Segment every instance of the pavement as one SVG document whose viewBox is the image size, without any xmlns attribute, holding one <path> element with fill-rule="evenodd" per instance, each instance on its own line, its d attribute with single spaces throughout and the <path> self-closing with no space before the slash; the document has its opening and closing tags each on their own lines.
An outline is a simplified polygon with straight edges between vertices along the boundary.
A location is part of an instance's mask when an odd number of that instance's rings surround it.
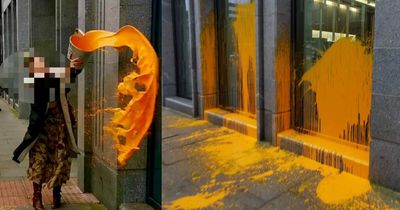
<svg viewBox="0 0 400 210">
<path fill-rule="evenodd" d="M 22 140 L 28 125 L 28 121 L 24 120 L 18 119 L 15 111 L 8 105 L 4 99 L 0 98 L 0 121 L 0 206 L 0 210 L 11 209 L 21 210 L 32 209 L 31 205 L 32 191 L 32 183 L 26 179 L 26 172 L 28 165 L 28 156 L 20 165 L 11 160 L 13 151 Z M 88 193 L 82 193 L 77 186 L 77 166 L 76 159 L 72 159 L 71 178 L 62 188 L 62 199 L 63 205 L 61 209 L 78 209 L 87 210 L 92 209 L 105 210 L 106 208 L 100 204 L 96 197 L 92 194 Z M 52 197 L 51 190 L 45 188 L 42 193 L 43 195 L 43 201 L 46 209 L 51 209 Z"/>
<path fill-rule="evenodd" d="M 400 193 L 371 183 L 367 180 L 320 164 L 304 157 L 285 151 L 265 143 L 260 143 L 255 139 L 226 128 L 213 125 L 203 120 L 194 119 L 186 115 L 167 108 L 163 108 L 162 129 L 163 136 L 162 141 L 163 158 L 162 165 L 162 192 L 163 208 L 168 209 L 310 209 L 400 209 Z"/>
</svg>

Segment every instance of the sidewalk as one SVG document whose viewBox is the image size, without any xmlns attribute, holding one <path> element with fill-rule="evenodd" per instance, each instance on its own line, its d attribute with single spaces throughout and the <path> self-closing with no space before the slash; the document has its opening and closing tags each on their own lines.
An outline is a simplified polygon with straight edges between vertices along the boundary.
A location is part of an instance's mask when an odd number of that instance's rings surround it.
<svg viewBox="0 0 400 210">
<path fill-rule="evenodd" d="M 366 180 L 347 173 L 341 173 L 337 170 L 323 165 L 303 157 L 279 149 L 269 145 L 258 143 L 256 139 L 242 135 L 231 130 L 212 125 L 205 121 L 193 119 L 167 108 L 163 108 L 163 170 L 163 207 L 167 209 L 305 209 L 400 209 L 400 193 L 378 186 L 371 184 Z"/>
<path fill-rule="evenodd" d="M 11 160 L 13 151 L 22 140 L 28 125 L 28 121 L 17 119 L 15 111 L 11 109 L 1 97 L 0 99 L 0 107 L 3 111 L 0 111 L 0 190 L 0 210 L 11 209 L 31 209 L 32 187 L 32 183 L 26 179 L 26 170 L 28 166 L 28 156 L 20 165 Z M 64 205 L 59 209 L 97 209 L 101 210 L 106 209 L 103 205 L 99 204 L 99 202 L 91 193 L 82 193 L 77 186 L 77 170 L 76 159 L 73 159 L 71 174 L 71 179 L 62 188 L 62 201 Z M 43 199 L 46 209 L 50 209 L 52 201 L 52 195 L 51 190 L 45 189 L 43 191 Z"/>
</svg>

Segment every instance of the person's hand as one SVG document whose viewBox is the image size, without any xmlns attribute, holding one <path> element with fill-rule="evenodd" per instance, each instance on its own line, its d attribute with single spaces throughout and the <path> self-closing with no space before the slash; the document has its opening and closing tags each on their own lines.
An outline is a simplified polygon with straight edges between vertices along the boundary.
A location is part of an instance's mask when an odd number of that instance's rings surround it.
<svg viewBox="0 0 400 210">
<path fill-rule="evenodd" d="M 82 69 L 83 62 L 82 61 L 79 57 L 71 60 L 70 61 L 70 67 L 76 69 Z"/>
</svg>

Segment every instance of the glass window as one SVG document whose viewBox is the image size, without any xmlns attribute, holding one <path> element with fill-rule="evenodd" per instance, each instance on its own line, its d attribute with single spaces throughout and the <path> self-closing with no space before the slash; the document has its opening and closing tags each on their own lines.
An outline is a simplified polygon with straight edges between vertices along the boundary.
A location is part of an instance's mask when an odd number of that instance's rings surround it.
<svg viewBox="0 0 400 210">
<path fill-rule="evenodd" d="M 175 17 L 176 49 L 177 79 L 177 95 L 181 97 L 191 99 L 192 97 L 192 77 L 190 39 L 190 26 L 189 28 L 190 20 L 189 16 L 190 4 L 190 0 L 174 0 L 175 6 Z"/>
<path fill-rule="evenodd" d="M 296 3 L 295 46 L 295 114 L 295 125 L 298 131 L 322 135 L 342 142 L 346 142 L 361 148 L 368 148 L 370 137 L 370 108 L 372 88 L 372 68 L 373 58 L 372 51 L 375 1 L 371 0 L 300 0 Z"/>
</svg>

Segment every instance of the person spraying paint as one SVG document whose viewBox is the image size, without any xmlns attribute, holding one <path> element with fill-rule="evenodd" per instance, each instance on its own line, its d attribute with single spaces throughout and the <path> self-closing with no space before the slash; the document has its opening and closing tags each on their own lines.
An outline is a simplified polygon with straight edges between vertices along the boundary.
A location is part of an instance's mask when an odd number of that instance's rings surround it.
<svg viewBox="0 0 400 210">
<path fill-rule="evenodd" d="M 53 189 L 53 209 L 61 207 L 61 186 L 69 180 L 71 165 L 71 155 L 79 153 L 72 130 L 76 125 L 72 107 L 66 99 L 66 95 L 70 90 L 66 88 L 66 84 L 73 82 L 76 77 L 81 71 L 83 63 L 80 58 L 70 59 L 70 67 L 45 67 L 45 57 L 36 57 L 28 55 L 24 59 L 24 66 L 29 69 L 29 77 L 24 78 L 24 84 L 30 85 L 34 87 L 34 102 L 31 106 L 28 128 L 21 144 L 15 150 L 12 159 L 18 163 L 22 162 L 25 156 L 29 153 L 29 167 L 27 171 L 27 178 L 33 182 L 33 197 L 32 199 L 34 210 L 40 210 L 44 209 L 42 199 L 42 185 Z"/>
</svg>

